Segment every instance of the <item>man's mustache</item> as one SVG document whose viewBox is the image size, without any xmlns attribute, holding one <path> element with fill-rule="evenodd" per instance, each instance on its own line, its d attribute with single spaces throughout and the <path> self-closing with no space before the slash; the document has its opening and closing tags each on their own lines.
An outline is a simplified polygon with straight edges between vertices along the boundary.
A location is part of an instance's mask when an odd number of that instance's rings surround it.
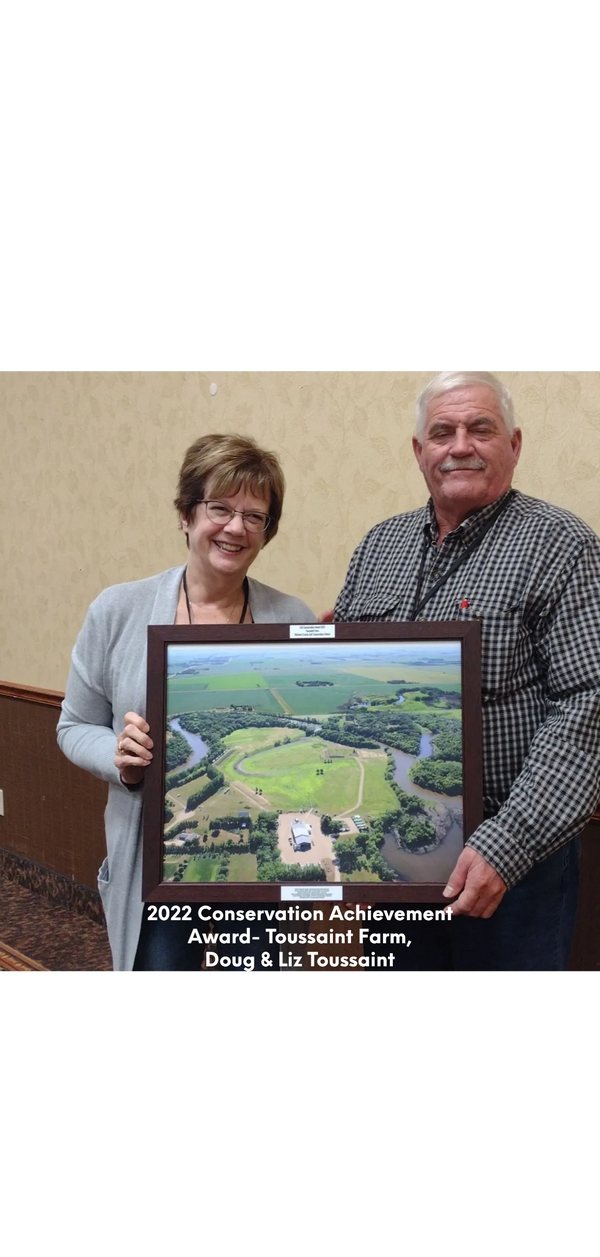
<svg viewBox="0 0 600 1257">
<path fill-rule="evenodd" d="M 487 464 L 480 458 L 476 457 L 472 457 L 461 459 L 449 457 L 440 465 L 441 472 L 459 470 L 486 470 Z"/>
</svg>

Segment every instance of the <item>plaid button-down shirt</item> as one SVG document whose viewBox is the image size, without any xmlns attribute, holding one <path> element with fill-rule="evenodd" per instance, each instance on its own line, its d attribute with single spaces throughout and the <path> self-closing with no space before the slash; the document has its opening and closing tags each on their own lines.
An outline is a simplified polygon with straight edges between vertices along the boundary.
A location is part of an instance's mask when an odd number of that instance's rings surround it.
<svg viewBox="0 0 600 1257">
<path fill-rule="evenodd" d="M 428 620 L 480 619 L 482 634 L 484 821 L 467 842 L 489 861 L 510 888 L 533 866 L 580 832 L 592 814 L 600 795 L 600 541 L 585 523 L 567 511 L 514 491 L 506 508 L 485 535 L 480 545 L 425 605 L 417 618 Z M 374 527 L 356 549 L 335 608 L 336 621 L 404 621 L 412 617 L 423 550 L 425 554 L 422 596 L 470 544 L 499 503 L 493 503 L 472 514 L 437 546 L 437 524 L 431 500 L 426 507 L 388 519 Z"/>
</svg>

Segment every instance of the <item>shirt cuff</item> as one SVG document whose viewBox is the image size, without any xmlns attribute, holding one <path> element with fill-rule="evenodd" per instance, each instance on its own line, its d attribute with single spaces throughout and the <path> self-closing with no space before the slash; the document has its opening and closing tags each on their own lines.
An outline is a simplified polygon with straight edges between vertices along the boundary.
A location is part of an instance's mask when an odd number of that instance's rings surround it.
<svg viewBox="0 0 600 1257">
<path fill-rule="evenodd" d="M 515 839 L 513 835 L 499 824 L 495 818 L 490 818 L 482 823 L 468 840 L 466 845 L 477 851 L 495 870 L 502 878 L 509 889 L 524 877 L 534 865 L 535 861 Z"/>
</svg>

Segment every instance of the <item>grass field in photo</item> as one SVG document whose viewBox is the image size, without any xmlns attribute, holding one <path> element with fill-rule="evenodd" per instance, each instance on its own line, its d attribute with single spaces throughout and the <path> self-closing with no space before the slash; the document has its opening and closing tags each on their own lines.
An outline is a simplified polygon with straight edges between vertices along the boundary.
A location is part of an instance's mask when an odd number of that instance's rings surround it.
<svg viewBox="0 0 600 1257">
<path fill-rule="evenodd" d="M 374 818 L 394 809 L 396 805 L 396 797 L 388 781 L 386 781 L 384 775 L 387 764 L 387 758 L 384 754 L 375 758 L 363 759 L 364 778 L 363 795 L 361 804 L 358 810 L 361 816 L 370 816 Z"/>
<path fill-rule="evenodd" d="M 221 761 L 219 766 L 230 781 L 236 780 L 253 790 L 261 788 L 270 808 L 285 810 L 313 806 L 326 812 L 331 810 L 342 811 L 353 806 L 358 797 L 360 778 L 358 763 L 350 748 L 334 746 L 317 737 L 298 741 L 254 753 L 240 760 Z M 330 755 L 333 750 L 339 757 L 326 765 L 323 755 Z"/>
<path fill-rule="evenodd" d="M 293 741 L 306 738 L 303 730 L 292 726 L 288 728 L 283 726 L 271 728 L 252 728 L 237 730 L 223 738 L 224 744 L 234 750 L 239 750 L 241 754 L 248 754 L 254 751 L 273 746 L 277 742 L 282 742 L 285 737 Z"/>
<path fill-rule="evenodd" d="M 250 797 L 231 784 L 203 801 L 193 812 L 185 813 L 175 818 L 171 824 L 175 824 L 177 819 L 183 819 L 198 820 L 197 832 L 202 837 L 205 832 L 211 833 L 216 818 L 231 815 L 236 816 L 241 811 L 249 811 L 251 820 L 255 820 L 261 808 Z M 222 831 L 218 841 L 225 840 L 237 832 L 243 833 L 240 817 L 240 829 L 232 832 Z M 169 840 L 168 830 L 165 836 L 165 841 Z M 210 837 L 211 842 L 217 839 Z"/>
<path fill-rule="evenodd" d="M 347 674 L 383 683 L 389 682 L 402 680 L 412 684 L 422 682 L 456 692 L 461 690 L 460 669 L 459 664 L 449 664 L 445 666 L 415 666 L 414 664 L 400 663 L 391 667 L 373 667 L 349 666 L 345 669 Z"/>
<path fill-rule="evenodd" d="M 211 676 L 208 682 L 208 688 L 213 691 L 222 689 L 246 691 L 261 688 L 268 688 L 268 684 L 261 674 L 254 672 L 248 672 L 241 674 L 237 673 L 231 674 L 219 674 L 215 676 Z"/>
<path fill-rule="evenodd" d="M 164 880 L 170 880 L 177 871 L 180 864 L 184 862 L 179 857 L 166 857 L 164 861 L 164 870 L 163 874 Z"/>
<path fill-rule="evenodd" d="M 205 787 L 208 781 L 208 777 L 204 774 L 195 778 L 181 786 L 169 790 L 167 796 L 170 801 L 176 803 L 178 807 L 185 808 L 189 796 L 199 791 Z"/>
<path fill-rule="evenodd" d="M 260 686 L 253 689 L 232 691 L 226 688 L 207 689 L 189 688 L 179 691 L 176 696 L 172 691 L 170 682 L 168 689 L 167 708 L 167 718 L 186 712 L 199 712 L 215 709 L 227 709 L 234 703 L 240 706 L 248 706 L 258 711 L 279 715 L 286 714 L 282 706 L 267 687 Z"/>
<path fill-rule="evenodd" d="M 198 856 L 190 856 L 182 881 L 187 882 L 211 882 L 216 881 L 221 861 L 219 858 L 214 858 Z"/>
<path fill-rule="evenodd" d="M 456 714 L 460 720 L 462 714 L 460 709 L 446 707 L 443 701 L 432 703 L 426 703 L 422 699 L 414 697 L 409 691 L 402 705 L 402 711 L 407 714 L 418 713 L 424 715 L 428 712 L 442 712 L 452 717 Z M 420 723 L 426 724 L 426 720 Z"/>
<path fill-rule="evenodd" d="M 255 855 L 251 854 L 243 854 L 230 856 L 228 879 L 229 882 L 252 882 L 256 881 L 257 866 L 257 860 Z"/>
</svg>

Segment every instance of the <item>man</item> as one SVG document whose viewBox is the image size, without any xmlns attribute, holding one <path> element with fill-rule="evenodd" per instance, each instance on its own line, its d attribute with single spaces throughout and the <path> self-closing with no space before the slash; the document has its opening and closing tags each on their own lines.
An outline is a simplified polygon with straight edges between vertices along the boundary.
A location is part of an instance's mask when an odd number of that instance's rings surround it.
<svg viewBox="0 0 600 1257">
<path fill-rule="evenodd" d="M 578 881 L 578 844 L 574 841 L 589 819 L 600 795 L 600 542 L 593 532 L 573 514 L 510 489 L 522 442 L 508 390 L 489 373 L 445 373 L 436 376 L 419 397 L 413 450 L 431 495 L 426 507 L 394 517 L 372 528 L 355 552 L 333 614 L 337 621 L 381 621 L 481 619 L 484 746 L 484 821 L 469 838 L 443 892 L 454 899 L 452 925 L 422 927 L 411 961 L 415 968 L 545 969 L 566 967 L 574 929 Z"/>
</svg>

